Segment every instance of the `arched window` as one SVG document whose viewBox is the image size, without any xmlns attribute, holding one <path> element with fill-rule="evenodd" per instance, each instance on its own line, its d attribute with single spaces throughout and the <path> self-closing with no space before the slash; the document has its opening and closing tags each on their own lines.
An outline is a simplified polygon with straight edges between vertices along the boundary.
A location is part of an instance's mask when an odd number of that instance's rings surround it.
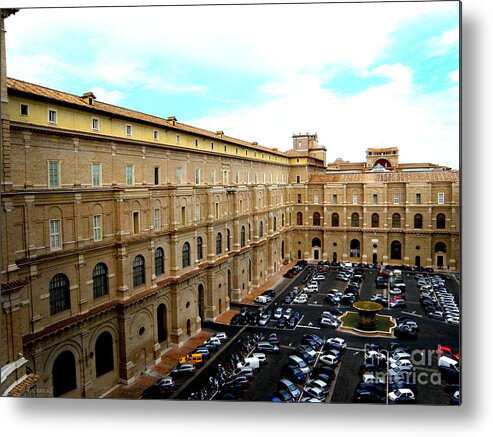
<svg viewBox="0 0 493 437">
<path fill-rule="evenodd" d="M 441 213 L 439 213 L 436 217 L 436 228 L 439 229 L 445 229 L 446 219 L 445 215 Z"/>
<path fill-rule="evenodd" d="M 297 215 L 297 225 L 303 225 L 303 216 L 302 212 L 298 212 Z"/>
<path fill-rule="evenodd" d="M 133 262 L 133 286 L 136 287 L 145 283 L 145 261 L 143 256 L 141 255 L 137 255 L 139 256 L 136 256 Z"/>
<path fill-rule="evenodd" d="M 445 243 L 441 242 L 437 242 L 434 247 L 435 252 L 442 252 L 446 253 L 447 250 L 446 245 Z"/>
<path fill-rule="evenodd" d="M 96 341 L 95 346 L 96 376 L 98 377 L 110 371 L 114 370 L 113 349 L 113 342 L 111 334 L 106 331 L 101 333 Z"/>
<path fill-rule="evenodd" d="M 56 274 L 52 279 L 49 285 L 50 305 L 50 314 L 54 315 L 65 310 L 70 309 L 70 287 L 68 278 L 63 274 Z"/>
<path fill-rule="evenodd" d="M 313 215 L 313 225 L 316 226 L 320 226 L 320 222 L 321 216 L 320 218 L 320 213 L 316 212 Z"/>
<path fill-rule="evenodd" d="M 197 237 L 197 259 L 200 260 L 203 258 L 203 240 L 201 236 Z"/>
<path fill-rule="evenodd" d="M 230 246 L 231 234 L 229 229 L 227 229 L 227 235 L 226 246 L 228 251 L 230 251 Z"/>
<path fill-rule="evenodd" d="M 360 257 L 360 244 L 359 240 L 355 239 L 352 239 L 350 243 L 350 257 L 355 258 Z"/>
<path fill-rule="evenodd" d="M 108 271 L 107 266 L 103 263 L 98 263 L 93 270 L 92 278 L 93 280 L 93 296 L 95 299 L 107 294 L 109 293 L 108 286 L 108 282 L 107 277 Z"/>
<path fill-rule="evenodd" d="M 259 226 L 259 238 L 263 238 L 263 223 L 264 222 L 260 221 Z"/>
<path fill-rule="evenodd" d="M 390 257 L 391 259 L 395 259 L 400 260 L 401 258 L 401 243 L 398 241 L 393 241 L 391 244 Z"/>
<path fill-rule="evenodd" d="M 351 226 L 354 227 L 359 227 L 359 214 L 355 212 L 351 216 Z"/>
<path fill-rule="evenodd" d="M 281 216 L 281 226 L 284 227 L 285 225 L 285 216 L 283 213 Z"/>
<path fill-rule="evenodd" d="M 186 241 L 183 245 L 182 250 L 182 267 L 185 268 L 189 266 L 190 266 L 190 244 L 187 242 Z"/>
<path fill-rule="evenodd" d="M 331 226 L 334 227 L 339 227 L 339 214 L 337 213 L 333 213 L 332 215 L 331 222 Z"/>
<path fill-rule="evenodd" d="M 250 241 L 252 240 L 251 231 L 251 225 L 252 224 L 248 223 L 248 240 Z"/>
<path fill-rule="evenodd" d="M 164 272 L 164 250 L 160 247 L 156 249 L 155 254 L 155 275 L 158 276 L 163 274 Z"/>
<path fill-rule="evenodd" d="M 318 238 L 313 238 L 312 241 L 312 247 L 321 247 L 321 240 Z"/>
<path fill-rule="evenodd" d="M 392 216 L 392 228 L 400 228 L 401 226 L 401 217 L 399 213 L 394 213 Z"/>
<path fill-rule="evenodd" d="M 419 214 L 415 214 L 414 219 L 414 228 L 417 229 L 422 229 L 423 227 L 423 217 L 422 215 L 418 213 Z"/>
<path fill-rule="evenodd" d="M 216 236 L 216 254 L 219 255 L 222 253 L 222 234 L 219 232 Z"/>
<path fill-rule="evenodd" d="M 244 247 L 246 243 L 245 240 L 245 226 L 242 226 L 240 234 L 240 246 L 243 247 Z"/>
<path fill-rule="evenodd" d="M 379 226 L 379 215 L 377 213 L 373 213 L 371 217 L 371 227 L 374 228 L 378 228 Z"/>
<path fill-rule="evenodd" d="M 65 350 L 55 359 L 52 370 L 53 388 L 53 397 L 58 397 L 77 388 L 76 367 L 75 358 L 72 352 Z"/>
<path fill-rule="evenodd" d="M 275 216 L 273 219 L 273 231 L 275 232 L 277 229 L 277 219 Z"/>
</svg>

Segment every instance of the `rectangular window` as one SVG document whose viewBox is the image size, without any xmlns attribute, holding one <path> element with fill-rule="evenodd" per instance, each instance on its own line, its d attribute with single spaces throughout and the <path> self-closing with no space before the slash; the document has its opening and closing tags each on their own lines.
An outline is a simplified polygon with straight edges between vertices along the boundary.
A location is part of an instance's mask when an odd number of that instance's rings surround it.
<svg viewBox="0 0 493 437">
<path fill-rule="evenodd" d="M 216 182 L 216 170 L 212 170 L 211 173 L 211 184 L 215 184 Z"/>
<path fill-rule="evenodd" d="M 48 110 L 48 122 L 52 124 L 57 124 L 57 112 L 54 110 L 50 110 L 52 109 Z"/>
<path fill-rule="evenodd" d="M 216 202 L 215 205 L 215 218 L 218 219 L 219 217 L 219 203 Z"/>
<path fill-rule="evenodd" d="M 444 193 L 438 193 L 438 204 L 444 204 Z"/>
<path fill-rule="evenodd" d="M 301 176 L 300 175 L 296 175 L 296 183 L 298 183 L 298 185 L 301 181 Z"/>
<path fill-rule="evenodd" d="M 176 144 L 179 145 L 180 143 L 180 135 L 176 135 Z"/>
<path fill-rule="evenodd" d="M 92 130 L 95 131 L 99 131 L 99 119 L 95 118 L 92 118 Z"/>
<path fill-rule="evenodd" d="M 314 194 L 314 200 L 313 200 L 315 204 L 318 204 L 319 202 L 319 198 L 318 194 Z"/>
<path fill-rule="evenodd" d="M 186 225 L 186 208 L 187 207 L 183 206 L 181 208 L 181 223 L 182 225 Z"/>
<path fill-rule="evenodd" d="M 92 163 L 92 186 L 95 187 L 100 187 L 101 185 L 101 163 Z"/>
<path fill-rule="evenodd" d="M 416 202 L 414 203 L 418 204 L 421 204 L 421 195 L 420 193 L 416 193 Z"/>
<path fill-rule="evenodd" d="M 159 185 L 160 177 L 160 168 L 158 167 L 154 167 L 154 185 Z"/>
<path fill-rule="evenodd" d="M 49 170 L 48 178 L 48 182 L 49 188 L 59 188 L 60 186 L 60 165 L 59 161 L 49 161 L 48 166 L 48 172 Z"/>
<path fill-rule="evenodd" d="M 161 227 L 160 220 L 160 210 L 159 208 L 155 208 L 154 211 L 154 224 L 153 222 L 154 227 L 154 231 L 159 231 Z"/>
<path fill-rule="evenodd" d="M 153 133 L 153 137 L 154 141 L 158 141 L 159 138 L 159 134 L 157 130 L 154 130 Z"/>
<path fill-rule="evenodd" d="M 357 204 L 358 202 L 358 196 L 357 194 L 353 194 L 352 198 L 352 202 L 353 204 Z"/>
<path fill-rule="evenodd" d="M 247 174 L 247 183 L 250 184 L 250 172 L 247 172 L 246 176 Z"/>
<path fill-rule="evenodd" d="M 236 184 L 239 184 L 240 182 L 240 173 L 238 170 L 236 173 Z"/>
<path fill-rule="evenodd" d="M 201 182 L 201 170 L 200 168 L 196 168 L 195 171 L 195 184 L 199 185 Z"/>
<path fill-rule="evenodd" d="M 399 204 L 399 193 L 394 193 L 393 198 L 393 204 Z"/>
<path fill-rule="evenodd" d="M 126 127 L 126 135 L 130 137 L 131 135 L 132 137 L 132 125 L 127 124 Z"/>
<path fill-rule="evenodd" d="M 200 222 L 200 204 L 196 204 L 195 207 L 195 222 Z"/>
<path fill-rule="evenodd" d="M 93 218 L 93 235 L 94 241 L 98 241 L 102 240 L 101 223 L 101 215 L 94 215 Z"/>
<path fill-rule="evenodd" d="M 227 151 L 227 147 L 225 144 L 224 149 L 225 154 Z"/>
<path fill-rule="evenodd" d="M 61 247 L 61 224 L 60 220 L 50 220 L 49 225 L 50 223 L 50 248 L 53 249 L 60 249 Z"/>
<path fill-rule="evenodd" d="M 377 194 L 373 194 L 372 201 L 373 204 L 378 204 L 378 196 Z"/>
<path fill-rule="evenodd" d="M 301 194 L 297 194 L 297 203 L 301 203 L 302 199 L 302 198 Z"/>
<path fill-rule="evenodd" d="M 210 145 L 212 151 L 213 149 L 214 151 L 214 144 L 212 141 Z"/>
<path fill-rule="evenodd" d="M 181 185 L 182 183 L 182 169 L 183 168 L 180 167 L 176 168 L 176 183 L 177 185 Z"/>
<path fill-rule="evenodd" d="M 28 116 L 29 114 L 29 108 L 28 104 L 22 103 L 20 105 L 20 115 L 24 116 Z"/>
<path fill-rule="evenodd" d="M 127 164 L 126 167 L 126 183 L 129 187 L 130 186 L 134 185 L 134 166 L 131 164 Z"/>
<path fill-rule="evenodd" d="M 229 170 L 225 169 L 223 169 L 223 185 L 228 185 L 229 183 Z"/>
<path fill-rule="evenodd" d="M 132 214 L 133 218 L 133 233 L 136 234 L 140 233 L 140 214 L 138 211 L 134 211 Z"/>
</svg>

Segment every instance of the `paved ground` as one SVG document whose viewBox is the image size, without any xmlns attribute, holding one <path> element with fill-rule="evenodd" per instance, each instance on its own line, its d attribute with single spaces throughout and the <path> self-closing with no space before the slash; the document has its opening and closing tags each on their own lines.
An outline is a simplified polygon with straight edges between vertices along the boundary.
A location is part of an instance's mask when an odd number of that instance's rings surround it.
<svg viewBox="0 0 493 437">
<path fill-rule="evenodd" d="M 384 346 L 396 338 L 371 338 L 361 337 L 341 331 L 319 326 L 318 320 L 320 313 L 328 306 L 323 303 L 324 296 L 332 289 L 336 288 L 343 291 L 346 284 L 335 279 L 336 273 L 335 269 L 331 269 L 319 292 L 310 296 L 308 304 L 289 305 L 294 309 L 302 312 L 303 316 L 295 329 L 277 329 L 273 320 L 266 327 L 252 326 L 231 326 L 227 324 L 242 306 L 255 312 L 260 305 L 253 302 L 254 298 L 268 288 L 276 289 L 276 297 L 268 306 L 274 308 L 278 306 L 287 307 L 283 303 L 285 294 L 295 286 L 299 286 L 305 275 L 304 271 L 292 279 L 282 278 L 282 274 L 291 266 L 283 266 L 283 270 L 260 289 L 251 294 L 245 301 L 236 305 L 216 319 L 215 323 L 203 323 L 203 333 L 190 340 L 183 348 L 171 351 L 163 357 L 162 362 L 146 374 L 139 377 L 135 383 L 127 387 L 119 387 L 108 397 L 137 397 L 161 375 L 165 374 L 176 364 L 178 357 L 192 349 L 215 331 L 225 331 L 231 339 L 192 377 L 179 377 L 174 391 L 169 394 L 170 398 L 185 399 L 205 386 L 210 376 L 217 374 L 218 364 L 226 365 L 232 353 L 242 353 L 240 340 L 258 333 L 263 336 L 276 331 L 281 341 L 281 349 L 279 354 L 271 354 L 267 365 L 258 372 L 247 390 L 242 393 L 240 399 L 246 401 L 265 401 L 276 392 L 278 380 L 289 356 L 301 341 L 303 334 L 311 332 L 325 338 L 336 336 L 344 338 L 348 344 L 348 349 L 337 371 L 337 378 L 333 384 L 327 402 L 338 403 L 351 402 L 354 389 L 360 380 L 358 370 L 364 359 L 363 351 L 368 341 L 377 342 Z M 436 355 L 432 353 L 440 343 L 458 350 L 460 342 L 460 331 L 458 327 L 443 322 L 430 319 L 424 314 L 419 302 L 419 294 L 413 274 L 405 272 L 403 278 L 407 285 L 406 296 L 408 304 L 406 309 L 385 309 L 381 312 L 396 317 L 402 314 L 407 314 L 416 319 L 420 329 L 417 340 L 402 340 L 401 343 L 409 345 L 413 350 L 422 351 L 424 357 L 431 355 L 431 359 L 416 360 L 415 364 L 416 368 L 415 377 L 418 382 L 416 392 L 418 403 L 431 404 L 448 404 L 450 397 L 444 390 L 445 382 L 437 380 L 437 368 Z M 382 291 L 374 288 L 375 271 L 368 270 L 360 292 L 360 299 L 368 299 L 372 293 Z M 452 273 L 447 278 L 447 287 L 454 295 L 459 306 L 459 283 Z"/>
</svg>

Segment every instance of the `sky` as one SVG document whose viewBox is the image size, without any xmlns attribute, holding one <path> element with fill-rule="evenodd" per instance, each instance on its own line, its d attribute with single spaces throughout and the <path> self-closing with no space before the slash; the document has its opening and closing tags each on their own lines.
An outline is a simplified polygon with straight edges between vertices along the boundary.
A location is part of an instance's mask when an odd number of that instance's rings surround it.
<svg viewBox="0 0 493 437">
<path fill-rule="evenodd" d="M 25 9 L 6 19 L 8 76 L 79 95 L 92 89 L 98 100 L 162 117 L 175 116 L 181 122 L 213 131 L 223 130 L 226 135 L 282 150 L 291 149 L 293 133 L 317 133 L 320 144 L 326 146 L 328 163 L 338 158 L 351 161 L 364 161 L 367 147 L 399 147 L 400 162 L 430 162 L 459 168 L 459 3 L 455 1 L 413 2 L 230 6 Z"/>
</svg>

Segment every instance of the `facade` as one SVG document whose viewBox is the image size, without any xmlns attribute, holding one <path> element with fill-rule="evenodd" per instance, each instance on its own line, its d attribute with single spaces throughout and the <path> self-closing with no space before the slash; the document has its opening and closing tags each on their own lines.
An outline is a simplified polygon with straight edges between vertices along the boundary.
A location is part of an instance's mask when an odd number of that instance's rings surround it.
<svg viewBox="0 0 493 437">
<path fill-rule="evenodd" d="M 324 146 L 319 146 L 316 134 L 293 135 L 293 149 L 285 152 L 179 123 L 175 116 L 164 119 L 100 102 L 91 91 L 79 96 L 8 78 L 2 72 L 2 332 L 1 342 L 2 394 L 6 395 L 26 377 L 41 396 L 99 397 L 119 383 L 129 384 L 164 353 L 201 331 L 202 320 L 212 320 L 241 300 L 279 270 L 282 265 L 296 259 L 387 263 L 459 269 L 459 172 L 433 164 L 398 164 L 398 149 L 368 149 L 366 163 L 347 163 L 340 160 L 326 166 Z"/>
</svg>

